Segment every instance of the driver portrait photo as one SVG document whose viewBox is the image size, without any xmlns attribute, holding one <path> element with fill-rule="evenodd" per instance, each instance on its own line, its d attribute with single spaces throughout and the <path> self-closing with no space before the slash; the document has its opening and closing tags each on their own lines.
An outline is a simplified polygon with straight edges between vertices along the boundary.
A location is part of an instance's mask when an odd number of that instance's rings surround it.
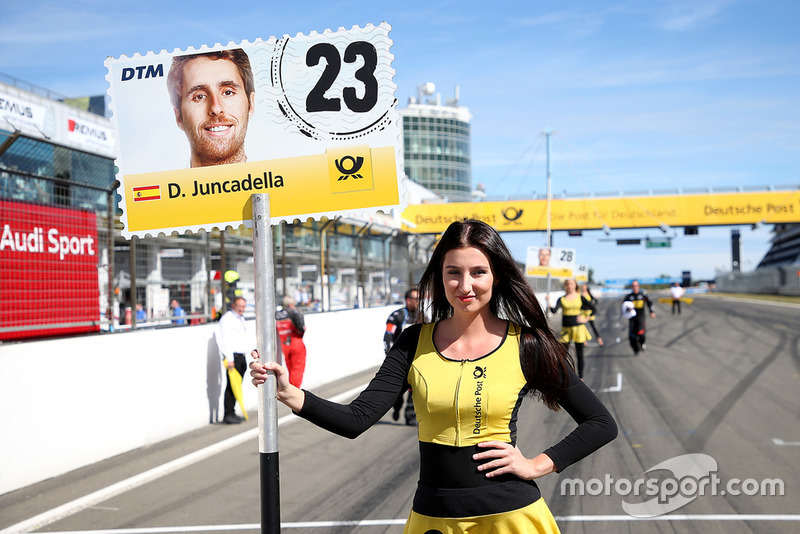
<svg viewBox="0 0 800 534">
<path fill-rule="evenodd" d="M 177 125 L 185 134 L 190 146 L 190 167 L 199 167 L 246 162 L 244 143 L 249 121 L 254 114 L 255 89 L 253 73 L 247 54 L 241 48 L 180 56 L 174 56 L 167 78 L 167 85 Z"/>
</svg>

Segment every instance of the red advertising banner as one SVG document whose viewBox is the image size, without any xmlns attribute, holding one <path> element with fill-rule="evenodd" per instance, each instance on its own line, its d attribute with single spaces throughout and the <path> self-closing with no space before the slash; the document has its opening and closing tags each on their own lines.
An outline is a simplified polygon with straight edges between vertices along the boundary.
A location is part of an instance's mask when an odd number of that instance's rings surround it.
<svg viewBox="0 0 800 534">
<path fill-rule="evenodd" d="M 98 331 L 100 322 L 98 272 L 98 249 L 96 216 L 93 212 L 0 199 L 0 336 L 0 340 L 15 340 Z"/>
</svg>

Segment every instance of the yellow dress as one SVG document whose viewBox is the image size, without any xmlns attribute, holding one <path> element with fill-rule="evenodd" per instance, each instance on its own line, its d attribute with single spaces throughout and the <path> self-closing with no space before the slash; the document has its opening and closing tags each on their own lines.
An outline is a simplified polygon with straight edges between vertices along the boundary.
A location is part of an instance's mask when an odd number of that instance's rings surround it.
<svg viewBox="0 0 800 534">
<path fill-rule="evenodd" d="M 593 338 L 584 324 L 578 323 L 577 319 L 582 316 L 583 299 L 579 296 L 574 299 L 568 299 L 562 296 L 557 302 L 557 304 L 553 311 L 557 310 L 560 306 L 562 310 L 562 326 L 559 339 L 561 343 L 567 344 L 572 342 L 582 344 Z"/>
<path fill-rule="evenodd" d="M 516 419 L 528 386 L 520 365 L 519 348 L 520 326 L 509 322 L 507 334 L 500 346 L 489 354 L 473 360 L 450 360 L 438 352 L 433 342 L 434 324 L 423 324 L 408 377 L 411 386 L 417 417 L 421 456 L 421 477 L 404 533 L 409 534 L 513 534 L 522 533 L 557 534 L 559 529 L 535 482 L 523 480 L 511 475 L 488 479 L 476 470 L 477 464 L 472 458 L 478 443 L 493 440 L 515 443 Z M 435 480 L 428 480 L 428 472 L 438 471 Z M 460 481 L 445 480 L 452 475 Z"/>
</svg>

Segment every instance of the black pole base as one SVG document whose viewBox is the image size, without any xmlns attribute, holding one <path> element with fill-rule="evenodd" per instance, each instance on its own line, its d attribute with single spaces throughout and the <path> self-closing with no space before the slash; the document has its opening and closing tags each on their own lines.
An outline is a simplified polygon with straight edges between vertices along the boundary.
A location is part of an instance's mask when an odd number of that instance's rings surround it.
<svg viewBox="0 0 800 534">
<path fill-rule="evenodd" d="M 279 472 L 279 452 L 272 453 L 260 453 L 260 482 L 261 504 L 261 534 L 276 534 L 280 532 L 280 495 Z"/>
</svg>

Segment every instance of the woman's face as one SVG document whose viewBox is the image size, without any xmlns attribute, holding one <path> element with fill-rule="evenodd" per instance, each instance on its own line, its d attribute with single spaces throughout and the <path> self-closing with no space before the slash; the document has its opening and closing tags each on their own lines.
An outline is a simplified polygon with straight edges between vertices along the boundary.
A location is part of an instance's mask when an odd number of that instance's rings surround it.
<svg viewBox="0 0 800 534">
<path fill-rule="evenodd" d="M 576 283 L 575 281 L 571 279 L 567 279 L 564 283 L 564 287 L 566 292 L 568 293 L 572 293 L 576 291 Z"/>
<path fill-rule="evenodd" d="M 446 298 L 456 313 L 467 313 L 472 314 L 489 310 L 488 305 L 492 297 L 493 288 L 496 283 L 490 259 L 484 252 L 477 248 L 470 247 L 450 250 L 445 255 L 443 265 L 443 281 Z"/>
</svg>

